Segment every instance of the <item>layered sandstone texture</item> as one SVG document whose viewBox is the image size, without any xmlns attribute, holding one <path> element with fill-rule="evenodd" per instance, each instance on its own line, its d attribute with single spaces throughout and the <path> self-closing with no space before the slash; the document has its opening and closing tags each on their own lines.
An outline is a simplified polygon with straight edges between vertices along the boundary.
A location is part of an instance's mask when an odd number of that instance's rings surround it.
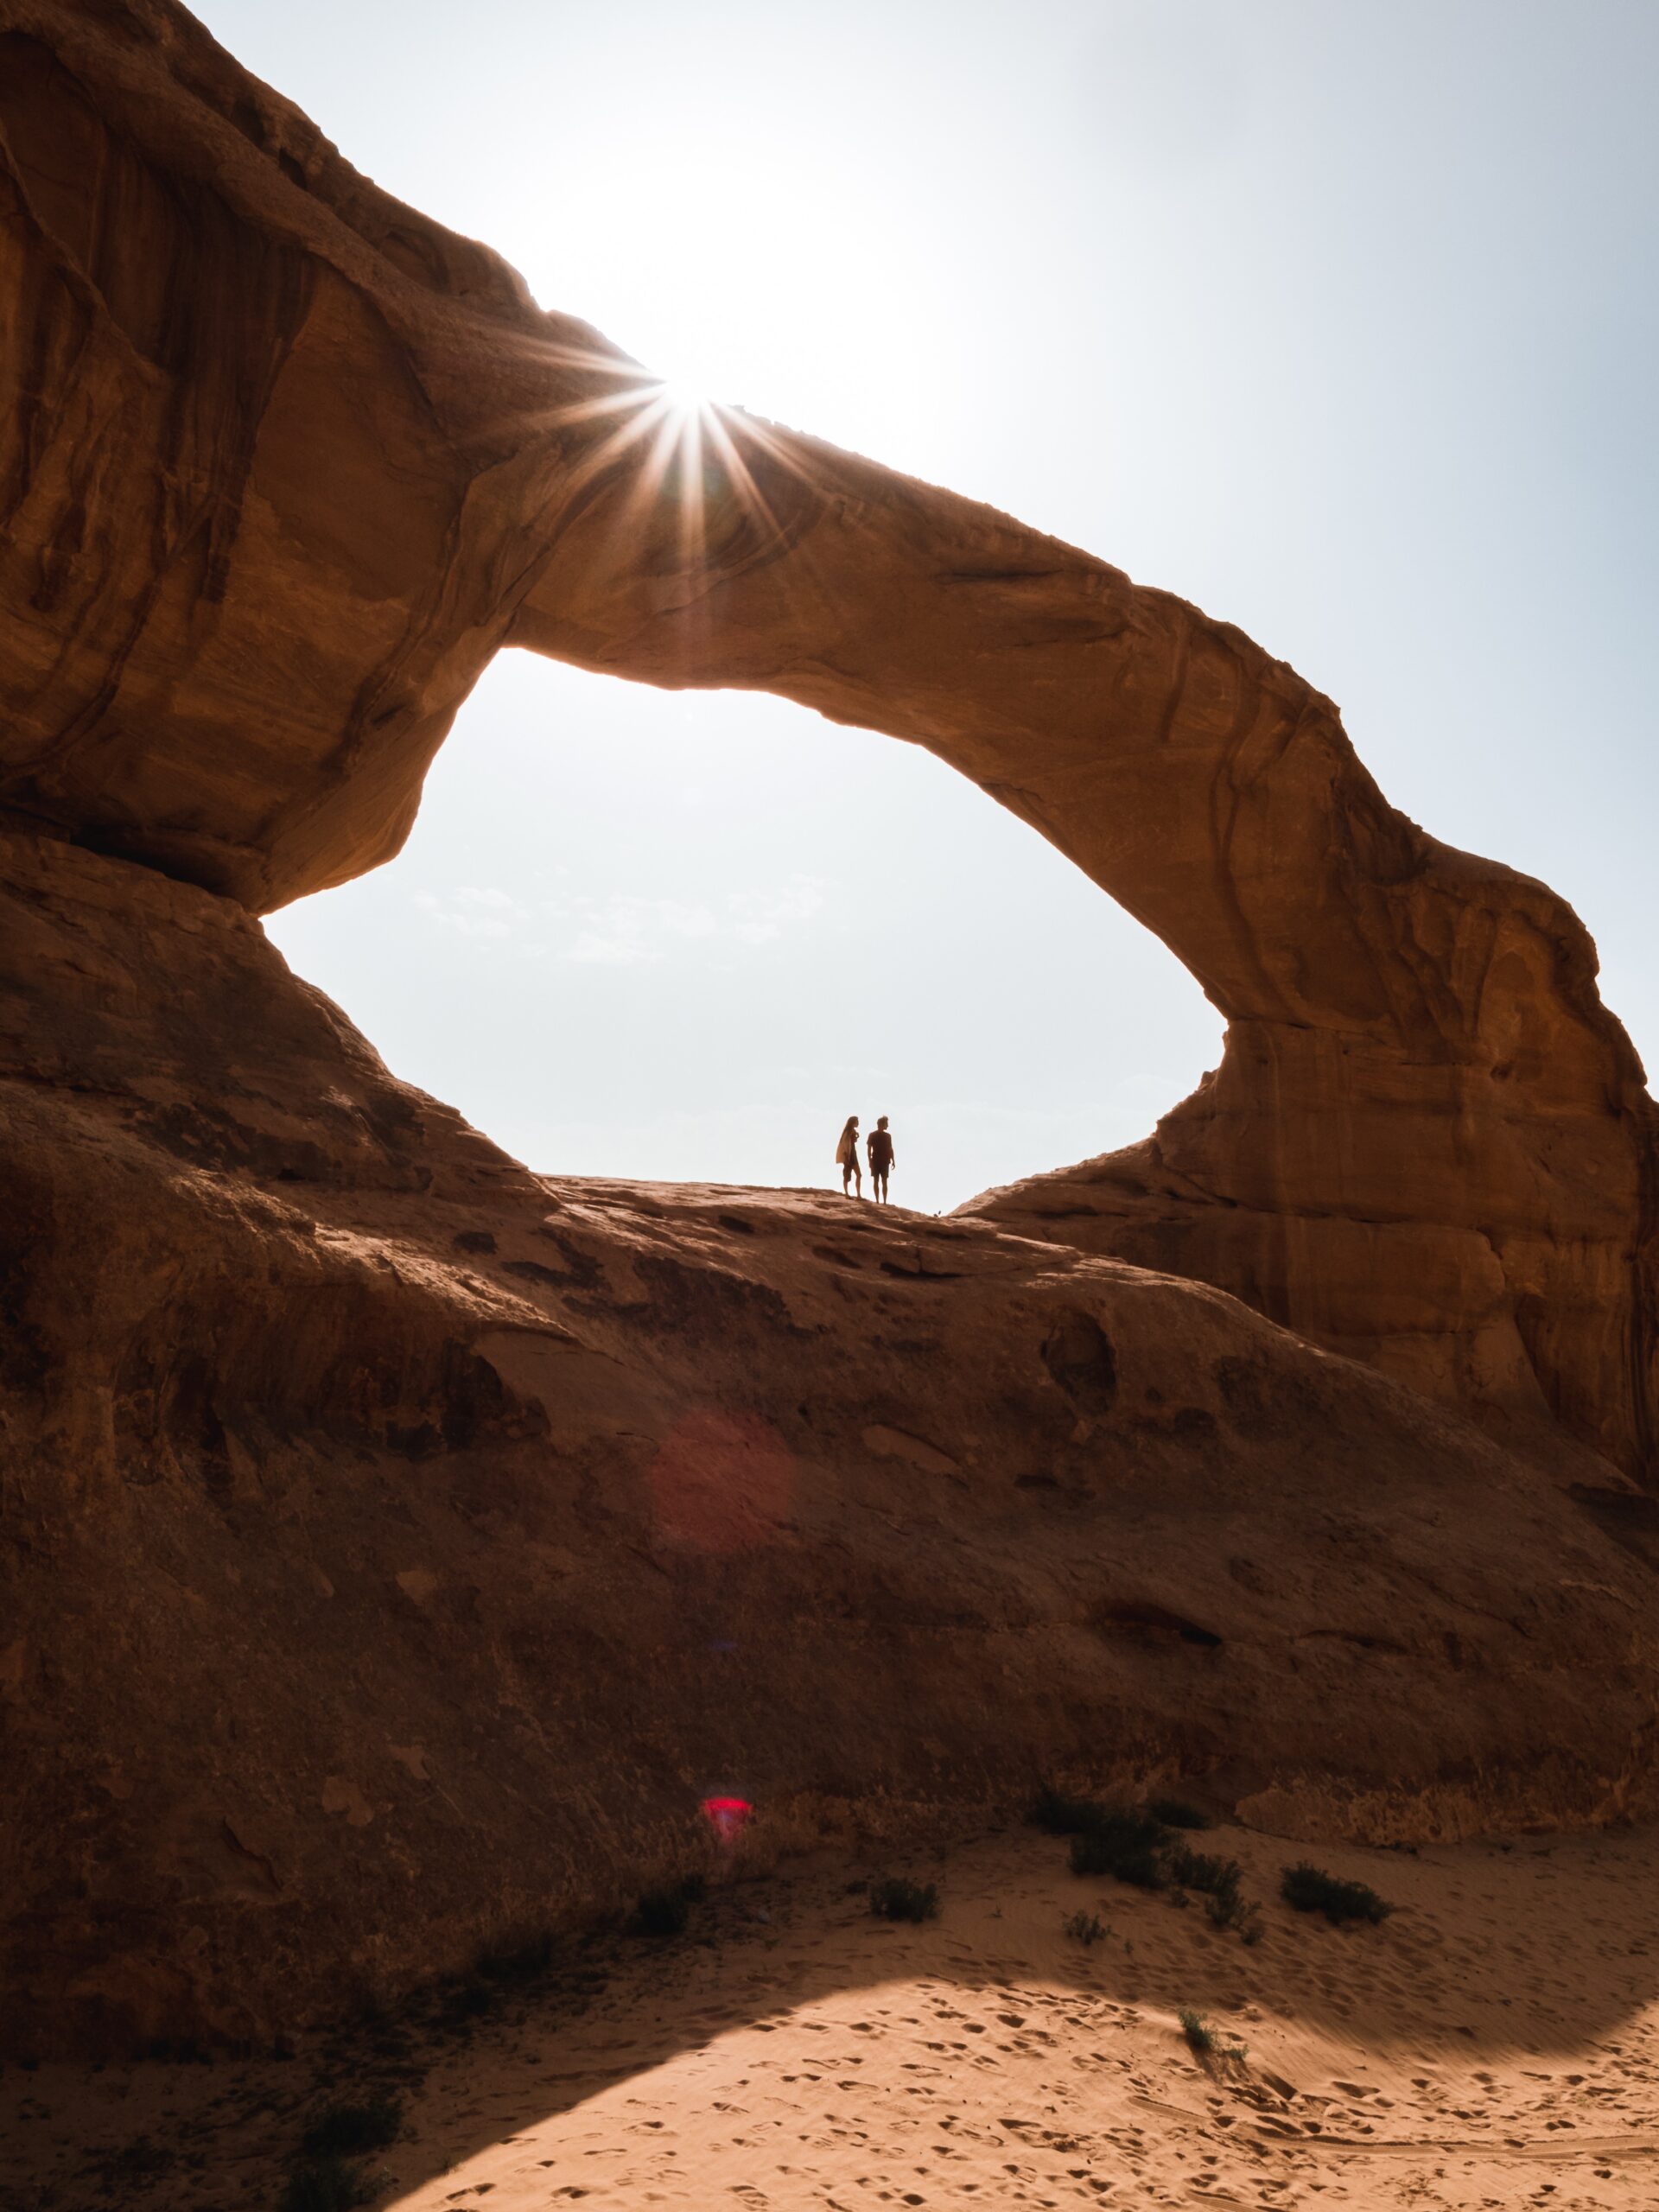
<svg viewBox="0 0 1659 2212">
<path fill-rule="evenodd" d="M 0 349 L 0 800 L 26 821 L 266 909 L 383 861 L 405 836 L 431 756 L 484 663 L 506 643 L 658 683 L 759 686 L 928 747 L 1033 825 L 1176 950 L 1230 1022 L 1223 1067 L 1143 1147 L 983 1201 L 1010 1224 L 1218 1283 L 1289 1325 L 1508 1424 L 1557 1418 L 1643 1480 L 1654 1471 L 1659 1299 L 1659 1138 L 1637 1057 L 1596 994 L 1594 949 L 1572 911 L 1542 886 L 1438 844 L 1388 806 L 1352 752 L 1332 702 L 1232 628 L 979 505 L 734 412 L 689 430 L 664 416 L 647 377 L 580 322 L 540 312 L 501 261 L 384 196 L 166 0 L 0 0 L 0 178 L 5 343 Z"/>
<path fill-rule="evenodd" d="M 386 1070 L 334 1007 L 296 979 L 236 903 L 54 840 L 0 836 L 0 1103 L 7 1156 L 0 1709 L 9 1815 L 0 1831 L 0 1967 L 13 2045 L 129 2048 L 155 2036 L 264 2037 L 467 1962 L 482 1948 L 621 1908 L 648 1883 L 706 1858 L 705 1798 L 748 1800 L 757 1845 L 944 1833 L 1015 1814 L 1044 1773 L 1105 1785 L 1176 1775 L 1279 1832 L 1389 1839 L 1622 1815 L 1649 1805 L 1658 1700 L 1646 1503 L 1586 1451 L 1540 1468 L 1383 1376 L 1316 1349 L 1214 1289 L 978 1224 L 879 1213 L 833 1196 L 538 1179 Z"/>
</svg>

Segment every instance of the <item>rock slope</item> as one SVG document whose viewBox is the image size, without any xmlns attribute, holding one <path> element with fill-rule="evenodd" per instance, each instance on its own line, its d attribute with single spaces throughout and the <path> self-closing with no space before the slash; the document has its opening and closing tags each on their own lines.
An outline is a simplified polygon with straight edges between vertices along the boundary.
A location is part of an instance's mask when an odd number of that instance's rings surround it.
<svg viewBox="0 0 1659 2212">
<path fill-rule="evenodd" d="M 433 1101 L 396 1083 L 331 1004 L 289 975 L 257 923 L 230 900 L 50 840 L 0 837 L 0 1113 L 7 1165 L 0 1719 L 10 1815 L 0 1835 L 0 1955 L 13 2045 L 122 2046 L 182 2032 L 255 2038 L 468 1961 L 482 1945 L 613 1908 L 704 1849 L 698 1807 L 714 1795 L 753 1803 L 758 1841 L 945 1832 L 1020 1806 L 1039 1777 L 1201 1776 L 1221 1801 L 1288 1832 L 1418 1837 L 1506 1823 L 1613 1818 L 1647 1802 L 1656 1690 L 1644 1501 L 1586 1452 L 1540 1468 L 1380 1375 L 1316 1349 L 1209 1287 L 969 1224 L 868 1210 L 836 1195 L 583 1183 L 531 1177 Z"/>
</svg>

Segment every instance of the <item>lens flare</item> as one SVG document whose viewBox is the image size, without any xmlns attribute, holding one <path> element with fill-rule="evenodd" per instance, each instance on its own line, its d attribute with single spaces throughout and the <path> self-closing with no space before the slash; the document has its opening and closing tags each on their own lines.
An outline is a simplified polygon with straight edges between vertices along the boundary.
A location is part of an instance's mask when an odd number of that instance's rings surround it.
<svg viewBox="0 0 1659 2212">
<path fill-rule="evenodd" d="M 702 1810 L 721 1842 L 726 1845 L 734 1843 L 753 1815 L 753 1808 L 749 1802 L 738 1797 L 717 1796 L 702 1800 Z"/>
<path fill-rule="evenodd" d="M 548 346 L 549 366 L 575 391 L 531 418 L 550 434 L 560 500 L 574 518 L 598 500 L 607 529 L 635 551 L 641 543 L 651 546 L 654 575 L 666 578 L 671 563 L 687 596 L 666 610 L 691 626 L 716 618 L 709 605 L 713 569 L 736 563 L 747 567 L 798 538 L 830 491 L 810 448 L 755 416 L 709 398 L 705 385 L 683 375 L 664 377 L 596 347 L 558 342 Z M 823 596 L 810 552 L 792 565 L 779 587 L 789 595 Z"/>
</svg>

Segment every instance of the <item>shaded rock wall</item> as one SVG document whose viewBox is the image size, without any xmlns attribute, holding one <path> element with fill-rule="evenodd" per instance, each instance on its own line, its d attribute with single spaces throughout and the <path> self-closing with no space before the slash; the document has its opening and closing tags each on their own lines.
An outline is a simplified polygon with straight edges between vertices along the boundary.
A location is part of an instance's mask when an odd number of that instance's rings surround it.
<svg viewBox="0 0 1659 2212">
<path fill-rule="evenodd" d="M 470 1961 L 482 1944 L 622 1906 L 648 1882 L 706 1853 L 696 1808 L 711 1792 L 753 1801 L 760 1841 L 912 1835 L 1016 1811 L 1040 1772 L 1099 1783 L 1181 1774 L 1282 1831 L 1408 1838 L 1641 1811 L 1651 1800 L 1653 1540 L 1642 1506 L 1587 1451 L 1524 1463 L 1412 1391 L 1311 1346 L 1213 1289 L 970 1223 L 924 1221 L 819 1195 L 537 1179 L 385 1068 L 331 1004 L 297 982 L 236 903 L 54 840 L 0 835 L 0 1745 L 10 1811 L 0 1830 L 0 2036 L 22 2050 L 120 2048 L 160 2035 L 264 2036 Z"/>
</svg>

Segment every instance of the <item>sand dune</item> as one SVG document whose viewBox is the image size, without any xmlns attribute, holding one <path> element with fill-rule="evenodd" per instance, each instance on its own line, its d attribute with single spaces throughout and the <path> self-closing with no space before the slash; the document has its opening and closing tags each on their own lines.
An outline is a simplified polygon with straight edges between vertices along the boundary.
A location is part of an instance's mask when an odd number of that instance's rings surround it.
<svg viewBox="0 0 1659 2212">
<path fill-rule="evenodd" d="M 1659 1904 L 1651 1833 L 1380 1852 L 1319 1847 L 1319 1863 L 1370 1882 L 1398 1908 L 1382 1928 L 1338 1930 L 1278 1901 L 1278 1874 L 1304 1847 L 1224 1828 L 1206 1846 L 1239 1858 L 1264 1908 L 1264 1937 L 1251 1948 L 1162 1897 L 1071 1875 L 1063 1843 L 1026 1831 L 984 1838 L 909 1873 L 939 1883 L 941 1915 L 918 1928 L 874 1918 L 857 1869 L 826 1860 L 762 1880 L 717 1885 L 679 1938 L 611 1936 L 524 1989 L 452 1993 L 448 2027 L 383 2022 L 273 2063 L 10 2069 L 0 2087 L 6 2212 L 124 2203 L 245 2212 L 278 2202 L 303 2126 L 330 2101 L 393 2089 L 406 2109 L 400 2139 L 370 2164 L 395 2212 L 450 2208 L 828 2207 L 1010 2205 L 1648 2207 L 1659 2200 Z M 1180 2031 L 1179 2011 L 1198 2010 L 1244 2057 L 1196 2057 Z M 1077 1910 L 1096 1912 L 1109 1933 L 1087 1948 L 1062 1933 Z"/>
</svg>

